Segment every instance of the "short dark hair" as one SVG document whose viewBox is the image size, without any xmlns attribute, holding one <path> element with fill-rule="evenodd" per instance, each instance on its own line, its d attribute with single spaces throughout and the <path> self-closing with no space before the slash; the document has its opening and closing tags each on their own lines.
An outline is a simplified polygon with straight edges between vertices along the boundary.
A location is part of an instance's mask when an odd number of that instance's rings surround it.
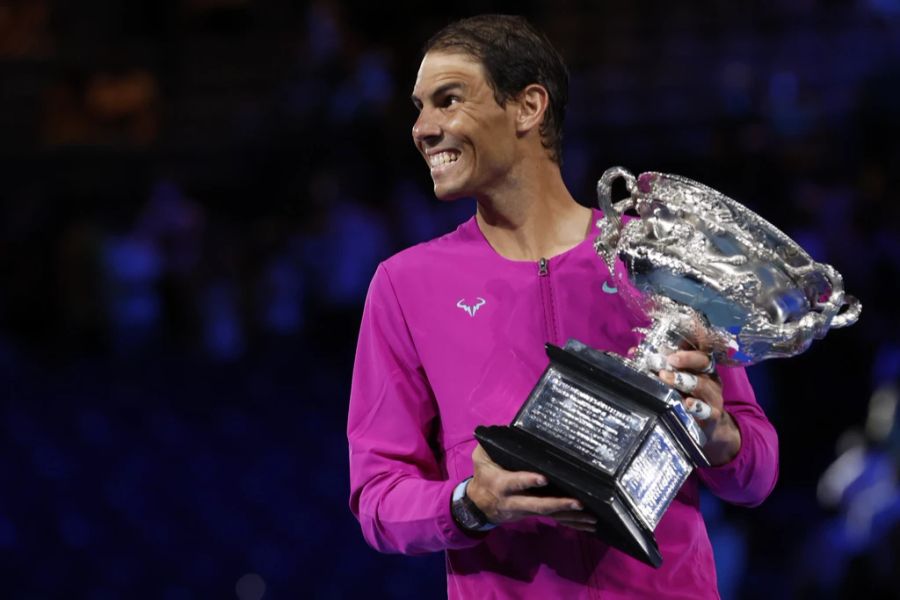
<svg viewBox="0 0 900 600">
<path fill-rule="evenodd" d="M 549 150 L 552 160 L 561 165 L 562 128 L 568 96 L 568 72 L 561 56 L 545 36 L 523 17 L 507 15 L 481 15 L 460 20 L 447 25 L 428 40 L 423 49 L 423 54 L 433 51 L 458 51 L 476 58 L 484 67 L 490 87 L 498 104 L 502 106 L 531 84 L 536 83 L 546 88 L 549 96 L 549 105 L 540 128 L 542 145 Z"/>
</svg>

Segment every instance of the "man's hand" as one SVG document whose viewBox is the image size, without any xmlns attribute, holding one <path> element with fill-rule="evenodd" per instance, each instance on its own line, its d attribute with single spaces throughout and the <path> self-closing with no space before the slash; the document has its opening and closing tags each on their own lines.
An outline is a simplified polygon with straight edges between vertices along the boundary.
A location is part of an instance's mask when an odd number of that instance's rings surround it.
<svg viewBox="0 0 900 600">
<path fill-rule="evenodd" d="M 479 443 L 473 452 L 472 457 L 474 469 L 474 476 L 467 489 L 467 495 L 485 514 L 491 523 L 498 524 L 515 521 L 526 517 L 539 515 L 552 517 L 562 524 L 578 530 L 593 532 L 596 524 L 596 518 L 583 510 L 581 503 L 571 498 L 547 497 L 527 494 L 529 490 L 546 486 L 548 480 L 542 475 L 531 472 L 514 472 L 505 470 L 491 460 Z"/>
<path fill-rule="evenodd" d="M 710 355 L 700 351 L 677 351 L 667 357 L 669 366 L 675 370 L 664 370 L 659 372 L 659 377 L 665 382 L 686 394 L 685 406 L 691 413 L 697 399 L 704 402 L 711 408 L 708 418 L 697 419 L 708 439 L 703 451 L 713 466 L 723 465 L 732 460 L 741 448 L 741 438 L 740 431 L 729 413 L 725 411 L 721 384 L 716 376 L 703 373 L 710 365 Z M 683 375 L 679 378 L 676 371 L 680 371 Z"/>
</svg>

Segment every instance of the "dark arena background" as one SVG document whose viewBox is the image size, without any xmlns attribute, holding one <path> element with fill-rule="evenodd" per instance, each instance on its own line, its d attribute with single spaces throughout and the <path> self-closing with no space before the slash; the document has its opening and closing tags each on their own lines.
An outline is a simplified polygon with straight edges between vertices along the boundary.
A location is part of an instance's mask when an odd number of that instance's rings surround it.
<svg viewBox="0 0 900 600">
<path fill-rule="evenodd" d="M 452 18 L 484 12 L 523 13 L 548 34 L 570 64 L 572 95 L 565 128 L 564 177 L 580 202 L 593 203 L 596 180 L 608 166 L 679 173 L 718 188 L 780 226 L 819 260 L 834 264 L 865 308 L 857 326 L 832 332 L 803 355 L 750 368 L 755 390 L 781 438 L 781 477 L 774 494 L 758 509 L 742 509 L 704 498 L 723 599 L 900 598 L 900 435 L 896 408 L 900 375 L 900 305 L 900 0 L 476 2 L 420 3 L 260 0 L 0 0 L 0 597 L 5 599 L 434 598 L 446 595 L 442 556 L 382 556 L 367 547 L 348 508 L 346 418 L 351 370 L 362 303 L 376 263 L 402 248 L 452 229 L 475 210 L 471 201 L 443 204 L 432 197 L 428 172 L 410 140 L 415 111 L 409 99 L 423 41 Z"/>
</svg>

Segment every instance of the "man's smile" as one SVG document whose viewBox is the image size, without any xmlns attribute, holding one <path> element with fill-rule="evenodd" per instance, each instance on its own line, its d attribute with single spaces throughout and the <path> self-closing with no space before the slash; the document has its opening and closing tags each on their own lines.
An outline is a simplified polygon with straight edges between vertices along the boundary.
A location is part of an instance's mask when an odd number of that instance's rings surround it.
<svg viewBox="0 0 900 600">
<path fill-rule="evenodd" d="M 427 158 L 431 171 L 431 175 L 436 175 L 444 172 L 460 158 L 460 152 L 456 150 L 445 150 L 429 156 Z"/>
</svg>

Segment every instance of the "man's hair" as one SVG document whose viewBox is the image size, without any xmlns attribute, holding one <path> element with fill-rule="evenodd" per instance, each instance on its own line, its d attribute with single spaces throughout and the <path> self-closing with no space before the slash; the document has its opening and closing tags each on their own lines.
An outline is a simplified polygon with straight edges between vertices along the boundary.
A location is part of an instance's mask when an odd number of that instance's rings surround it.
<svg viewBox="0 0 900 600">
<path fill-rule="evenodd" d="M 549 93 L 549 105 L 540 128 L 541 142 L 548 149 L 552 160 L 561 165 L 562 128 L 568 96 L 568 72 L 560 55 L 547 38 L 523 17 L 506 15 L 481 15 L 460 20 L 446 26 L 427 41 L 423 49 L 423 54 L 433 51 L 459 52 L 472 56 L 482 64 L 496 101 L 501 107 L 531 84 L 541 84 Z"/>
</svg>

